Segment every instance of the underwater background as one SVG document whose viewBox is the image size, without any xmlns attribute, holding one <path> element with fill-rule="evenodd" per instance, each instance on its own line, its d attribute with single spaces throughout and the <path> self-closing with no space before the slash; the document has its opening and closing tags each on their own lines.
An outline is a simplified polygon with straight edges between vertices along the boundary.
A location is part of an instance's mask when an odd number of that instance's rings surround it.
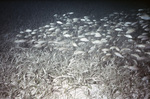
<svg viewBox="0 0 150 99">
<path fill-rule="evenodd" d="M 12 1 L 1 1 L 0 4 L 0 99 L 150 99 L 150 8 L 150 4 L 148 0 L 97 0 L 55 0 L 51 1 L 45 0 L 41 0 L 23 1 L 16 0 Z"/>
</svg>

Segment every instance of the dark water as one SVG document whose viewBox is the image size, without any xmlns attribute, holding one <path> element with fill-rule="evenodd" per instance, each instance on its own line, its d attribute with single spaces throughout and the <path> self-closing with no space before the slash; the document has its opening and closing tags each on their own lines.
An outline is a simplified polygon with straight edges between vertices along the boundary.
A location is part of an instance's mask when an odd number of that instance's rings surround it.
<svg viewBox="0 0 150 99">
<path fill-rule="evenodd" d="M 30 29 L 34 29 L 47 24 L 54 21 L 53 15 L 56 14 L 62 15 L 63 14 L 69 12 L 75 12 L 74 17 L 82 17 L 86 15 L 87 16 L 95 16 L 96 19 L 99 19 L 112 13 L 116 11 L 119 12 L 124 11 L 128 12 L 131 10 L 142 8 L 147 8 L 148 6 L 147 2 L 143 3 L 135 1 L 125 2 L 116 1 L 112 0 L 108 1 L 100 1 L 102 0 L 96 1 L 85 1 L 87 0 L 81 1 L 73 1 L 69 0 L 65 1 L 59 0 L 51 1 L 23 1 L 17 1 L 11 2 L 13 1 L 0 2 L 0 34 L 3 34 L 11 32 L 14 33 L 28 28 Z"/>
</svg>

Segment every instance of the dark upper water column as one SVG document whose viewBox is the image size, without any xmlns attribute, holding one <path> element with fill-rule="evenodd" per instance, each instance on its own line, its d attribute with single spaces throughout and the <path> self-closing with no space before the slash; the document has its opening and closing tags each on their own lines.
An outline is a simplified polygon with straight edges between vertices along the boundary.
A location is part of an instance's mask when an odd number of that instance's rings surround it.
<svg viewBox="0 0 150 99">
<path fill-rule="evenodd" d="M 0 2 L 0 34 L 12 32 L 12 33 L 29 28 L 30 29 L 34 29 L 47 24 L 54 21 L 53 15 L 57 13 L 58 14 L 64 14 L 64 13 L 72 11 L 75 12 L 75 17 L 81 17 L 91 15 L 95 16 L 96 19 L 98 19 L 108 15 L 109 14 L 115 11 L 119 12 L 122 11 L 128 11 L 134 9 L 143 8 L 148 7 L 146 0 L 143 0 L 141 1 L 145 3 L 142 3 L 136 0 L 131 2 L 131 0 L 128 0 L 128 2 L 120 0 L 107 0 L 102 1 L 102 0 L 97 1 L 91 0 L 92 1 L 82 0 L 73 0 L 75 1 L 69 0 L 63 0 L 43 1 L 21 1 L 17 0 L 19 1 L 6 1 Z"/>
</svg>

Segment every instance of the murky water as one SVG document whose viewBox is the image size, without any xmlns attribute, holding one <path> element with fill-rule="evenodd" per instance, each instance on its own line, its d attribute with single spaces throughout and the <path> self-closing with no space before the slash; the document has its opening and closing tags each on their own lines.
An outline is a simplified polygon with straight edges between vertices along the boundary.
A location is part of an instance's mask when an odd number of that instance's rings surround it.
<svg viewBox="0 0 150 99">
<path fill-rule="evenodd" d="M 96 19 L 99 19 L 110 14 L 111 13 L 116 11 L 118 12 L 125 11 L 129 12 L 129 10 L 133 10 L 139 8 L 143 8 L 147 7 L 147 5 L 131 2 L 125 2 L 109 1 L 100 1 L 102 2 L 92 1 L 91 2 L 84 0 L 86 1 L 67 1 L 55 0 L 57 1 L 53 1 L 49 2 L 48 1 L 28 2 L 18 2 L 20 1 L 12 2 L 1 2 L 0 5 L 0 24 L 1 22 L 0 30 L 2 31 L 1 33 L 9 32 L 21 30 L 29 28 L 34 29 L 49 23 L 54 21 L 53 15 L 56 14 L 62 14 L 68 12 L 75 12 L 75 15 L 73 16 L 81 17 L 86 16 L 84 15 L 91 16 L 95 16 Z"/>
</svg>

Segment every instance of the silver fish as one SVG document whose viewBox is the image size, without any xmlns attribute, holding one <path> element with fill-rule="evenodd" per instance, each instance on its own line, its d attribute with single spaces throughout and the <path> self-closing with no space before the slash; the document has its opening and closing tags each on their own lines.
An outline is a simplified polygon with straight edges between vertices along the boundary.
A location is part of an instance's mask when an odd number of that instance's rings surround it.
<svg viewBox="0 0 150 99">
<path fill-rule="evenodd" d="M 29 33 L 33 31 L 32 30 L 28 29 L 24 31 L 27 32 Z"/>
<path fill-rule="evenodd" d="M 21 39 L 23 40 L 15 40 L 15 43 L 23 43 L 27 41 L 28 40 Z"/>
<path fill-rule="evenodd" d="M 118 52 L 114 52 L 115 55 L 121 58 L 124 58 L 124 56 L 123 56 L 119 53 Z"/>
<path fill-rule="evenodd" d="M 115 31 L 119 31 L 117 32 L 124 31 L 120 28 L 116 28 Z"/>
<path fill-rule="evenodd" d="M 124 66 L 124 68 L 127 68 L 133 71 L 136 71 L 140 69 L 136 66 Z"/>
<path fill-rule="evenodd" d="M 128 38 L 132 38 L 132 36 L 130 35 L 123 35 Z"/>
</svg>

